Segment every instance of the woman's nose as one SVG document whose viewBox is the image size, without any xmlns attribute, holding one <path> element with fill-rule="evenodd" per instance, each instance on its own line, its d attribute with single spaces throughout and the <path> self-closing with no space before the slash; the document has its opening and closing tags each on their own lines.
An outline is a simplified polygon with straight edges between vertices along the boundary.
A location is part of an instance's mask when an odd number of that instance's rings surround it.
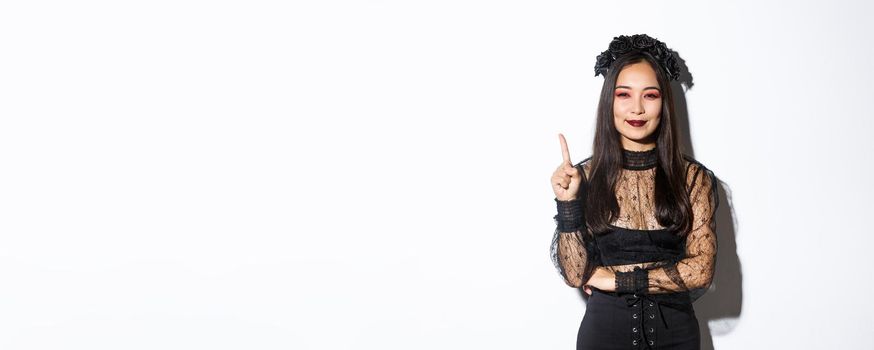
<svg viewBox="0 0 874 350">
<path fill-rule="evenodd" d="M 632 106 L 632 113 L 637 114 L 642 114 L 644 113 L 644 109 L 642 101 L 642 99 L 638 98 L 633 101 Z"/>
</svg>

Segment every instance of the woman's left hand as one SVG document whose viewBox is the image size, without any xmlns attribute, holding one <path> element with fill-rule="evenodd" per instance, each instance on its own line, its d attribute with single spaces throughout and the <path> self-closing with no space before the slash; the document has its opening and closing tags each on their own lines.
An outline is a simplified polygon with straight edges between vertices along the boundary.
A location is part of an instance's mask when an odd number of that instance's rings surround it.
<svg viewBox="0 0 874 350">
<path fill-rule="evenodd" d="M 591 296 L 591 290 L 587 289 L 589 285 L 597 289 L 604 291 L 615 291 L 615 274 L 603 267 L 598 266 L 594 271 L 593 274 L 590 278 L 586 284 L 587 293 Z"/>
</svg>

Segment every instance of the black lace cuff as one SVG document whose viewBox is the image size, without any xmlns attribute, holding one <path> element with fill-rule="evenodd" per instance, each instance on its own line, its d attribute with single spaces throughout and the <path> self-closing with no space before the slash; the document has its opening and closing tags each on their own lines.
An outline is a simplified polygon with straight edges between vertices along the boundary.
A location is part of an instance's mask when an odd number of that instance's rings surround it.
<svg viewBox="0 0 874 350">
<path fill-rule="evenodd" d="M 634 293 L 645 294 L 648 290 L 648 276 L 649 270 L 640 268 L 638 265 L 633 271 L 627 272 L 615 272 L 616 280 L 615 288 L 617 293 Z"/>
<path fill-rule="evenodd" d="M 557 210 L 558 214 L 554 218 L 560 232 L 573 232 L 579 230 L 584 224 L 582 204 L 582 200 L 576 199 L 566 201 L 558 200 L 556 197 Z"/>
</svg>

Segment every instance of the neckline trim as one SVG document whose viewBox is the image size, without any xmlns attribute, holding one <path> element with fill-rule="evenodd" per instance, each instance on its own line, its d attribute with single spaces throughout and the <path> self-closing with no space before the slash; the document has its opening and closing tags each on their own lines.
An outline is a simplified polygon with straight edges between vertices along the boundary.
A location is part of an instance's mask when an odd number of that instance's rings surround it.
<svg viewBox="0 0 874 350">
<path fill-rule="evenodd" d="M 642 170 L 654 168 L 658 165 L 658 152 L 657 147 L 652 148 L 652 149 L 644 151 L 633 151 L 622 148 L 623 159 L 622 166 L 624 169 L 635 170 Z"/>
</svg>

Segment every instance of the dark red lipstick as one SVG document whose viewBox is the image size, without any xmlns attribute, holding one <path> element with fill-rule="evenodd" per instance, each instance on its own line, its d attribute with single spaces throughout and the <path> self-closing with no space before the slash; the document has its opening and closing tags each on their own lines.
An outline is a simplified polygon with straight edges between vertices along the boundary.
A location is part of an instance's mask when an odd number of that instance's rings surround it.
<svg viewBox="0 0 874 350">
<path fill-rule="evenodd" d="M 644 125 L 647 121 L 645 120 L 626 120 L 626 122 L 635 127 L 640 127 Z"/>
</svg>

